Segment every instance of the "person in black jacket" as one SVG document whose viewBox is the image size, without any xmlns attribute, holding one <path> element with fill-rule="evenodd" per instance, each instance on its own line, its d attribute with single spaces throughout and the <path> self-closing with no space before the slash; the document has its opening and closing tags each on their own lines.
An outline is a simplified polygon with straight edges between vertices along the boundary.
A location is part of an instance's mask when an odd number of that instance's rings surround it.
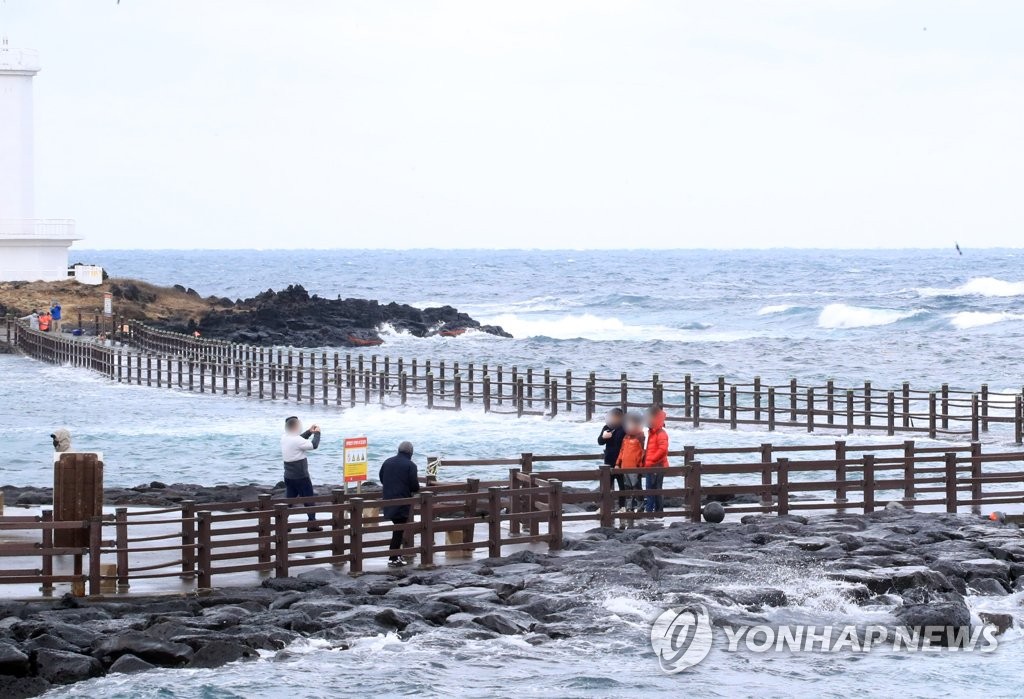
<svg viewBox="0 0 1024 699">
<path fill-rule="evenodd" d="M 418 472 L 417 467 L 412 458 L 414 452 L 413 445 L 407 441 L 403 441 L 398 448 L 398 453 L 384 462 L 380 470 L 379 477 L 382 489 L 382 499 L 406 499 L 419 490 Z M 412 507 L 407 505 L 385 505 L 382 510 L 382 514 L 396 525 L 406 524 L 411 517 Z M 402 548 L 404 531 L 394 530 L 389 550 L 398 550 Z M 389 557 L 388 567 L 401 567 L 407 564 L 397 554 Z"/>
<path fill-rule="evenodd" d="M 616 465 L 625 434 L 625 430 L 623 425 L 624 413 L 621 408 L 612 408 L 606 416 L 606 423 L 603 427 L 598 438 L 598 444 L 604 447 L 604 464 L 614 469 Z M 614 476 L 613 480 L 618 490 L 622 492 L 625 488 L 624 476 L 620 474 Z M 620 497 L 618 503 L 620 511 L 625 508 L 625 497 Z"/>
</svg>

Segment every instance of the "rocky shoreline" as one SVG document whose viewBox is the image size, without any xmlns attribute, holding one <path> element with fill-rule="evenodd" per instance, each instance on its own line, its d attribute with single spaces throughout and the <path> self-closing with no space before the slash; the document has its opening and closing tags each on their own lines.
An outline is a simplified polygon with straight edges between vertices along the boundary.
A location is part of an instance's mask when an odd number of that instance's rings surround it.
<svg viewBox="0 0 1024 699">
<path fill-rule="evenodd" d="M 142 321 L 154 327 L 189 334 L 199 331 L 204 338 L 267 346 L 322 347 L 378 346 L 386 340 L 381 330 L 386 327 L 418 337 L 438 336 L 457 337 L 470 330 L 506 338 L 512 337 L 500 327 L 484 324 L 450 306 L 419 309 L 406 304 L 355 298 L 327 299 L 310 293 L 300 284 L 291 285 L 280 291 L 268 290 L 247 299 L 234 299 L 213 296 L 203 297 L 193 289 L 182 286 L 162 287 L 138 280 L 110 278 L 100 286 L 86 286 L 73 281 L 49 282 L 0 282 L 0 315 L 26 316 L 33 310 L 46 309 L 54 298 L 62 304 L 66 329 L 70 330 L 81 313 L 84 331 L 93 332 L 93 321 L 101 311 L 102 292 L 108 292 L 113 296 L 114 312 L 120 317 Z"/>
<path fill-rule="evenodd" d="M 17 602 L 0 602 L 0 697 L 34 697 L 50 687 L 115 673 L 139 672 L 155 667 L 207 668 L 263 656 L 286 657 L 289 644 L 303 638 L 320 639 L 341 650 L 357 639 L 389 632 L 405 639 L 442 627 L 469 641 L 515 635 L 536 646 L 566 637 L 600 635 L 608 632 L 607 610 L 600 607 L 600 591 L 618 587 L 660 606 L 706 605 L 713 610 L 714 623 L 763 623 L 771 609 L 805 605 L 818 586 L 803 582 L 788 592 L 758 571 L 780 571 L 828 585 L 840 608 L 887 609 L 895 626 L 994 624 L 999 634 L 1014 623 L 1011 614 L 971 614 L 964 595 L 1004 595 L 1024 589 L 1024 547 L 1018 527 L 964 515 L 923 514 L 896 508 L 865 515 L 843 514 L 805 517 L 746 516 L 741 522 L 717 524 L 676 522 L 665 528 L 655 522 L 629 529 L 599 528 L 566 537 L 564 556 L 521 551 L 510 556 L 424 570 L 413 567 L 351 576 L 340 569 L 312 569 L 293 578 L 267 578 L 261 586 L 182 596 Z"/>
</svg>

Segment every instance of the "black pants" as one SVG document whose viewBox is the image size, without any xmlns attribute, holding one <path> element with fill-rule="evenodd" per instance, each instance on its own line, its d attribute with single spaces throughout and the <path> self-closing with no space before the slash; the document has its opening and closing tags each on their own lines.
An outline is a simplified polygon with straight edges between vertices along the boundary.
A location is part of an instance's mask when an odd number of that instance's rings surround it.
<svg viewBox="0 0 1024 699">
<path fill-rule="evenodd" d="M 617 474 L 613 476 L 613 481 L 617 490 L 620 492 L 626 490 L 625 478 L 623 474 Z M 618 506 L 620 510 L 626 507 L 626 497 L 618 497 Z"/>
<path fill-rule="evenodd" d="M 285 478 L 284 480 L 286 487 L 286 498 L 307 497 L 316 496 L 310 478 L 304 478 L 293 479 Z M 308 518 L 311 522 L 316 518 L 315 513 L 308 513 Z M 310 507 L 315 503 L 304 503 L 305 506 Z"/>
<path fill-rule="evenodd" d="M 404 530 L 396 530 L 392 532 L 392 537 L 390 546 L 390 550 L 397 550 L 403 547 L 404 534 L 405 534 Z M 391 518 L 392 523 L 395 525 L 401 525 L 406 524 L 409 520 L 408 515 L 396 515 Z M 390 560 L 398 560 L 398 555 L 391 555 Z"/>
</svg>

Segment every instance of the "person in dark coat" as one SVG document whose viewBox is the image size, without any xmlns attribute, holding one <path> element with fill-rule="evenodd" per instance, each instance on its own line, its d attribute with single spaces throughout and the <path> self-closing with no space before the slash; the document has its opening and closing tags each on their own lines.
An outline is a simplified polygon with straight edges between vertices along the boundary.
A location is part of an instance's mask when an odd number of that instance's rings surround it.
<svg viewBox="0 0 1024 699">
<path fill-rule="evenodd" d="M 385 461 L 380 469 L 379 478 L 382 490 L 382 499 L 387 500 L 409 498 L 419 490 L 418 469 L 412 458 L 414 452 L 413 445 L 407 441 L 403 441 L 398 448 L 398 453 Z M 383 516 L 391 520 L 393 524 L 400 525 L 408 523 L 411 517 L 412 509 L 411 505 L 385 505 L 382 509 Z M 394 530 L 389 550 L 400 550 L 403 544 L 404 530 Z M 389 557 L 389 567 L 402 567 L 407 563 L 396 554 Z"/>
<path fill-rule="evenodd" d="M 604 447 L 604 464 L 614 469 L 616 465 L 625 435 L 624 420 L 624 411 L 620 408 L 614 408 L 606 415 L 606 422 L 601 431 L 598 438 L 598 444 Z M 618 473 L 613 479 L 618 490 L 622 492 L 625 488 L 624 476 Z M 620 511 L 625 508 L 625 497 L 620 497 L 618 503 Z"/>
</svg>

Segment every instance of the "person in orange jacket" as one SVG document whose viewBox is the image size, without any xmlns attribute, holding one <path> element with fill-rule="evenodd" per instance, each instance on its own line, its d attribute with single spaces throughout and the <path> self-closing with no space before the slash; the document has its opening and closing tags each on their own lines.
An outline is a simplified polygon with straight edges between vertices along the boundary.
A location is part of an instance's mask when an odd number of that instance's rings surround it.
<svg viewBox="0 0 1024 699">
<path fill-rule="evenodd" d="M 634 470 L 633 472 L 624 474 L 622 490 L 629 491 L 637 491 L 642 489 L 641 475 L 639 469 L 643 468 L 645 446 L 644 423 L 642 416 L 631 412 L 627 417 L 626 428 L 616 463 L 616 468 Z M 642 509 L 642 498 L 638 495 L 634 495 L 627 498 L 623 508 L 619 512 L 634 512 Z"/>
<path fill-rule="evenodd" d="M 39 314 L 39 331 L 49 332 L 51 325 L 51 316 L 49 311 L 44 311 Z"/>
<path fill-rule="evenodd" d="M 644 468 L 659 468 L 668 466 L 669 437 L 664 428 L 667 413 L 657 403 L 648 409 L 648 426 L 647 449 L 645 454 L 644 463 Z M 645 499 L 645 512 L 663 512 L 663 498 L 660 493 L 647 495 Z M 648 473 L 645 486 L 649 490 L 661 490 L 664 476 L 660 473 Z"/>
</svg>

